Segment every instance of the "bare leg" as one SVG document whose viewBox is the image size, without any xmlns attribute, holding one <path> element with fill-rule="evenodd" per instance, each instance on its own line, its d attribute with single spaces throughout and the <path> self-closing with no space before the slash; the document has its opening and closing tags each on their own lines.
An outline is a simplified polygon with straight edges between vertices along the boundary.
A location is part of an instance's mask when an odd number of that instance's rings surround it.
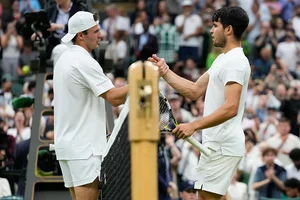
<svg viewBox="0 0 300 200">
<path fill-rule="evenodd" d="M 70 193 L 72 198 L 72 200 L 76 200 L 76 197 L 74 187 L 70 187 L 72 188 L 69 188 Z"/>
<path fill-rule="evenodd" d="M 100 191 L 99 187 L 100 185 L 99 178 L 96 178 L 92 183 L 77 187 L 75 187 L 76 200 L 97 200 L 99 196 Z"/>
<path fill-rule="evenodd" d="M 221 195 L 205 191 L 201 190 L 199 190 L 199 195 L 198 193 L 199 197 L 198 196 L 199 200 L 221 200 L 223 195 Z"/>
</svg>

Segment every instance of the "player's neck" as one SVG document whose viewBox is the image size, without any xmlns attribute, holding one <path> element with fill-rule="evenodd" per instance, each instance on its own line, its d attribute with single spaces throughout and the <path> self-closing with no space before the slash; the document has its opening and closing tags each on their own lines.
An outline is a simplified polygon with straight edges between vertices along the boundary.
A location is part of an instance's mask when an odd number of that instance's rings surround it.
<svg viewBox="0 0 300 200">
<path fill-rule="evenodd" d="M 242 42 L 238 41 L 234 40 L 236 41 L 228 40 L 224 48 L 223 49 L 224 54 L 225 54 L 231 50 L 235 48 L 241 47 L 241 43 Z"/>
<path fill-rule="evenodd" d="M 83 48 L 89 53 L 91 53 L 92 49 L 91 51 L 87 46 L 87 44 L 86 46 L 84 42 L 78 42 L 78 40 L 75 44 L 82 47 Z"/>
</svg>

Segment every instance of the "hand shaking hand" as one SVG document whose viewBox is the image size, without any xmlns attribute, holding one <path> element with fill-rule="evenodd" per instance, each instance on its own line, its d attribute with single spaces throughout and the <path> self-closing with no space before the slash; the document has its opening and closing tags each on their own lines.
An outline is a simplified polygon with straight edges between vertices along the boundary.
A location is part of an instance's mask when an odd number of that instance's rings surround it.
<svg viewBox="0 0 300 200">
<path fill-rule="evenodd" d="M 148 59 L 149 62 L 151 62 L 158 67 L 159 75 L 161 76 L 165 76 L 169 70 L 169 66 L 166 63 L 165 59 L 163 58 L 158 57 L 156 54 L 153 54 L 151 58 L 150 56 Z"/>
</svg>

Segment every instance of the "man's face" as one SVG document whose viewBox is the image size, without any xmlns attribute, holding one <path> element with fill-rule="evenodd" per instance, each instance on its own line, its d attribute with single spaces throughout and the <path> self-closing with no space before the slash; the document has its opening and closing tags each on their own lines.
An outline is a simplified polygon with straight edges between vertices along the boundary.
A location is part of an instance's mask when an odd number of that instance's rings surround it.
<svg viewBox="0 0 300 200">
<path fill-rule="evenodd" d="M 102 37 L 100 30 L 100 26 L 99 25 L 95 25 L 95 26 L 89 29 L 87 35 L 83 34 L 84 40 L 84 42 L 86 46 L 90 52 L 94 49 L 98 48 L 99 45 L 101 40 L 103 39 L 103 35 Z"/>
<path fill-rule="evenodd" d="M 289 134 L 291 127 L 290 129 L 290 124 L 287 122 L 279 122 L 278 126 L 277 127 L 278 131 L 281 135 L 285 135 Z"/>
<path fill-rule="evenodd" d="M 276 157 L 276 155 L 272 152 L 271 151 L 267 153 L 263 158 L 263 159 L 265 163 L 271 165 L 269 164 L 273 164 Z"/>
<path fill-rule="evenodd" d="M 297 169 L 300 169 L 300 160 L 297 160 L 293 161 L 294 164 Z"/>
<path fill-rule="evenodd" d="M 298 188 L 295 188 L 285 187 L 285 190 L 287 197 L 292 198 L 297 197 L 298 190 L 296 189 Z"/>
<path fill-rule="evenodd" d="M 222 24 L 219 22 L 213 22 L 213 25 L 210 31 L 212 38 L 213 45 L 216 47 L 221 47 L 221 48 L 225 47 L 227 41 L 226 37 L 224 33 L 224 29 Z"/>
<path fill-rule="evenodd" d="M 180 196 L 182 200 L 197 200 L 197 194 L 196 189 L 195 191 L 192 187 L 191 189 L 186 190 L 182 192 L 180 192 Z"/>
</svg>

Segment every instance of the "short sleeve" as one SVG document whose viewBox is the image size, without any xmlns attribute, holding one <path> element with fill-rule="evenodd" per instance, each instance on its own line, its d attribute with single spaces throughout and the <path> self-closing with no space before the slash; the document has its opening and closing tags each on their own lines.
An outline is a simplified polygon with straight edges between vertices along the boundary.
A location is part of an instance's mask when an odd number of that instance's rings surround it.
<svg viewBox="0 0 300 200">
<path fill-rule="evenodd" d="M 238 62 L 233 61 L 231 62 L 226 63 L 226 65 L 222 70 L 220 74 L 220 78 L 224 86 L 229 82 L 235 82 L 243 86 L 246 74 L 246 70 L 244 66 L 240 66 L 242 65 Z"/>
<path fill-rule="evenodd" d="M 180 15 L 176 17 L 175 20 L 175 26 L 178 27 L 182 26 L 183 24 L 183 19 L 181 15 Z"/>
<path fill-rule="evenodd" d="M 261 169 L 262 168 L 257 168 L 256 172 L 254 176 L 253 183 L 259 182 L 265 179 L 263 178 L 265 177 Z"/>
<path fill-rule="evenodd" d="M 84 85 L 92 90 L 95 95 L 97 97 L 102 94 L 114 87 L 114 86 L 109 78 L 104 74 L 102 69 L 99 64 L 95 62 L 96 63 L 90 63 L 87 67 L 87 65 L 83 67 L 79 68 L 79 72 L 81 75 L 83 80 L 82 81 Z"/>
</svg>

